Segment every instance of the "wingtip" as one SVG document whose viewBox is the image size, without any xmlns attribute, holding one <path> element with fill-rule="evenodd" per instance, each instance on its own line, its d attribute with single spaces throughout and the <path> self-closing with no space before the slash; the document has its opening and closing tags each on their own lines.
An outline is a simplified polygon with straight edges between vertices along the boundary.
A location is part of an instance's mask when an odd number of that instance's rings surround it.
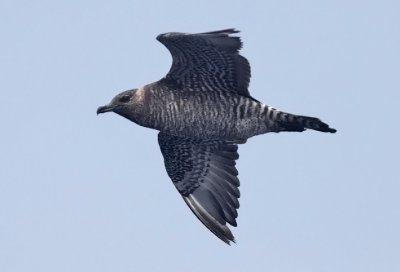
<svg viewBox="0 0 400 272">
<path fill-rule="evenodd" d="M 235 34 L 240 33 L 240 30 L 238 30 L 234 28 L 226 28 L 228 29 L 217 30 L 215 31 L 205 32 L 194 34 L 189 33 L 173 32 L 162 33 L 156 36 L 156 38 L 158 41 L 162 41 L 164 37 L 165 38 L 168 38 L 169 36 L 180 35 L 195 35 L 199 34 L 206 35 L 215 35 L 228 36 L 232 34 Z"/>
<path fill-rule="evenodd" d="M 227 244 L 231 246 L 230 242 L 236 243 L 235 239 L 232 233 L 229 228 L 226 224 L 223 225 L 220 223 L 205 210 L 196 200 L 193 195 L 183 196 L 184 200 L 189 207 L 199 220 L 213 233 L 221 240 Z"/>
<path fill-rule="evenodd" d="M 235 28 L 226 28 L 228 29 L 223 29 L 209 32 L 199 33 L 202 34 L 207 34 L 214 35 L 218 34 L 226 36 L 230 36 L 228 35 L 233 34 L 240 33 L 240 30 L 238 30 Z"/>
</svg>

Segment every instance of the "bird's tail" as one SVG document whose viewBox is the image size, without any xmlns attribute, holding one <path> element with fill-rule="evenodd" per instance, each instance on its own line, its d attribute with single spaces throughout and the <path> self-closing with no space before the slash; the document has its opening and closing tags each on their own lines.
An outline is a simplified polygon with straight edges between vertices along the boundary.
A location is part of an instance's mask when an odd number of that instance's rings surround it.
<svg viewBox="0 0 400 272">
<path fill-rule="evenodd" d="M 279 111 L 274 109 L 271 109 L 275 112 L 270 115 L 271 119 L 268 121 L 272 121 L 272 130 L 275 132 L 286 131 L 301 132 L 307 129 L 310 129 L 322 132 L 336 133 L 336 129 L 328 127 L 330 126 L 319 119 L 314 117 L 302 116 Z"/>
</svg>

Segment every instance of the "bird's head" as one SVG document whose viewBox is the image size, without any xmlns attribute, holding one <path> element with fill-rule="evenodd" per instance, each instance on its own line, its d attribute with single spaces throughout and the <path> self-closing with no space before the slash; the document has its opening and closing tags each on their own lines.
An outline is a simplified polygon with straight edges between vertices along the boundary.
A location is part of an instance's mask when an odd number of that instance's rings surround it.
<svg viewBox="0 0 400 272">
<path fill-rule="evenodd" d="M 133 90 L 128 90 L 121 93 L 117 95 L 113 98 L 109 104 L 102 106 L 100 106 L 97 110 L 97 114 L 108 112 L 114 112 L 129 119 L 130 115 L 132 115 L 133 112 L 132 112 L 135 106 L 135 94 L 137 90 L 138 89 L 131 89 Z"/>
</svg>

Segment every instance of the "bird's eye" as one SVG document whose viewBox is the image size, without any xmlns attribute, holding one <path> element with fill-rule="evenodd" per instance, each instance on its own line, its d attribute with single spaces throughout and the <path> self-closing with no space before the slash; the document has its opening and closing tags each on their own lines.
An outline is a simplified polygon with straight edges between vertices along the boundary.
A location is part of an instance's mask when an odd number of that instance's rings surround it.
<svg viewBox="0 0 400 272">
<path fill-rule="evenodd" d="M 119 100 L 120 102 L 125 103 L 129 101 L 130 100 L 130 96 L 129 95 L 126 95 L 122 96 Z"/>
</svg>

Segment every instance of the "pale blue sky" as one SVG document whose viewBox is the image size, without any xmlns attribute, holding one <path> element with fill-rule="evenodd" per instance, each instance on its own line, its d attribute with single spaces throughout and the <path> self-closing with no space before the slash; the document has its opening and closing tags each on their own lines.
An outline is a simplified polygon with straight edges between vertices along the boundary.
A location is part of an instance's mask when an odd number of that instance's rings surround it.
<svg viewBox="0 0 400 272">
<path fill-rule="evenodd" d="M 296 271 L 400 271 L 399 129 L 400 75 L 400 5 L 398 1 L 65 1 L 4 1 L 0 1 L 0 122 L 0 272 L 51 271 Z M 155 38 L 157 34 L 171 31 L 200 32 L 229 28 L 239 28 L 244 44 L 242 54 L 248 58 L 252 67 L 251 95 L 265 103 L 289 112 L 320 117 L 339 131 L 334 135 L 314 132 L 269 134 L 250 139 L 240 150 L 238 165 L 242 196 L 237 228 L 232 228 L 238 244 L 229 247 L 212 235 L 190 212 L 166 174 L 156 138 L 157 132 L 137 126 L 114 114 L 96 116 L 96 108 L 108 102 L 116 93 L 158 80 L 168 71 L 171 61 L 169 53 Z"/>
</svg>

